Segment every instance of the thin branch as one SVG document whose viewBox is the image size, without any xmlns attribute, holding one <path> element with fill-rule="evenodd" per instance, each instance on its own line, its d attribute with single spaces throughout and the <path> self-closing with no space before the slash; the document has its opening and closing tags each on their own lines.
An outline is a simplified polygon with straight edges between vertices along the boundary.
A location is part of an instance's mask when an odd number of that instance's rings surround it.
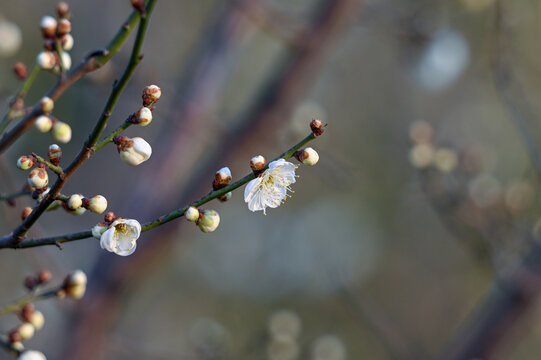
<svg viewBox="0 0 541 360">
<path fill-rule="evenodd" d="M 187 208 L 191 206 L 198 207 L 215 199 L 222 195 L 235 190 L 255 178 L 255 174 L 252 172 L 239 180 L 221 189 L 212 191 L 208 194 L 193 202 L 183 207 L 170 212 L 150 222 L 143 224 L 141 228 L 142 233 L 148 231 L 178 218 L 183 216 Z M 0 248 L 27 248 L 48 245 L 58 245 L 58 244 L 92 237 L 92 231 L 84 231 L 71 234 L 45 238 L 35 239 L 27 239 L 18 244 L 15 244 L 0 238 Z M 288 159 L 292 157 L 294 153 L 316 137 L 313 132 L 297 144 L 272 160 L 284 159 Z M 265 168 L 268 168 L 268 163 Z"/>
<path fill-rule="evenodd" d="M 87 139 L 79 153 L 54 184 L 49 193 L 23 222 L 8 235 L 0 238 L 0 243 L 5 244 L 10 244 L 14 247 L 24 240 L 24 236 L 30 228 L 47 209 L 52 202 L 56 199 L 66 182 L 83 163 L 90 158 L 92 152 L 92 148 L 96 143 L 107 123 L 123 90 L 141 59 L 140 51 L 151 13 L 157 0 L 149 0 L 147 4 L 145 13 L 141 15 L 141 19 L 129 62 L 124 72 L 121 77 L 114 85 L 108 100 L 97 123 Z"/>
<path fill-rule="evenodd" d="M 20 197 L 31 194 L 31 192 L 27 190 L 23 190 L 9 194 L 0 194 L 0 201 L 15 199 L 15 198 Z"/>
<path fill-rule="evenodd" d="M 52 297 L 56 297 L 58 292 L 62 288 L 58 288 L 42 292 L 42 293 L 35 294 L 24 297 L 12 303 L 0 308 L 0 316 L 3 316 L 7 314 L 19 312 L 25 305 L 48 299 Z"/>
<path fill-rule="evenodd" d="M 111 59 L 120 49 L 137 24 L 140 18 L 140 13 L 135 9 L 118 31 L 116 35 L 105 49 L 93 52 L 86 57 L 82 62 L 64 77 L 60 77 L 57 83 L 50 89 L 46 95 L 56 102 L 67 89 L 87 73 L 97 70 Z M 27 115 L 25 115 L 12 129 L 5 133 L 0 139 L 0 155 L 14 142 L 32 126 L 34 119 L 42 113 L 40 104 L 38 102 Z"/>
<path fill-rule="evenodd" d="M 42 157 L 34 153 L 32 153 L 32 156 L 35 157 L 36 161 L 47 165 L 51 171 L 55 172 L 57 175 L 62 176 L 64 175 L 64 173 L 63 169 L 59 166 L 53 164 L 49 161 Z"/>
</svg>

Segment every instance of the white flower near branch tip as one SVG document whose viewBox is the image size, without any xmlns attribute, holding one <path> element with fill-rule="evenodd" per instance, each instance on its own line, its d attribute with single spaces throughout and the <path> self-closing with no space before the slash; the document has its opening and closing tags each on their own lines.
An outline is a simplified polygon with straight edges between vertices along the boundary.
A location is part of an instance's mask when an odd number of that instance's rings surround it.
<svg viewBox="0 0 541 360">
<path fill-rule="evenodd" d="M 100 246 L 104 249 L 122 256 L 126 256 L 132 254 L 136 248 L 136 241 L 139 237 L 141 232 L 141 225 L 137 220 L 131 219 L 116 219 L 111 225 L 101 236 L 100 241 Z"/>
<path fill-rule="evenodd" d="M 257 211 L 261 210 L 266 214 L 266 207 L 275 208 L 281 205 L 288 194 L 286 193 L 290 190 L 290 185 L 296 182 L 295 169 L 295 165 L 283 159 L 279 159 L 270 163 L 268 169 L 266 170 L 256 178 L 248 183 L 245 189 L 244 199 L 251 211 Z"/>
</svg>

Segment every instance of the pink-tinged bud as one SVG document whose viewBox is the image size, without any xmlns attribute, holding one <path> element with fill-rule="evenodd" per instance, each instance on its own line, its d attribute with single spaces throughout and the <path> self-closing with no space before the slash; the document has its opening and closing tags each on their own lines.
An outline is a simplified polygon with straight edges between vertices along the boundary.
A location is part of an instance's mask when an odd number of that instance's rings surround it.
<svg viewBox="0 0 541 360">
<path fill-rule="evenodd" d="M 263 170 L 266 164 L 266 160 L 265 159 L 262 155 L 260 155 L 253 157 L 250 161 L 250 165 L 251 169 L 255 172 L 258 172 Z"/>
<path fill-rule="evenodd" d="M 72 132 L 71 127 L 66 123 L 59 121 L 53 125 L 52 132 L 54 139 L 62 143 L 67 143 L 71 140 Z"/>
<path fill-rule="evenodd" d="M 220 222 L 220 217 L 218 213 L 214 210 L 203 210 L 202 214 L 197 222 L 197 224 L 202 232 L 211 232 L 215 231 L 218 226 Z"/>
<path fill-rule="evenodd" d="M 186 219 L 189 221 L 195 222 L 199 219 L 200 213 L 198 209 L 195 207 L 191 206 L 186 210 L 185 215 Z"/>
<path fill-rule="evenodd" d="M 30 322 L 30 319 L 33 314 L 35 311 L 34 305 L 31 303 L 24 305 L 19 315 L 22 321 L 26 322 Z"/>
<path fill-rule="evenodd" d="M 56 9 L 57 13 L 60 18 L 68 18 L 69 16 L 69 6 L 65 1 L 64 3 L 63 1 L 58 3 Z"/>
<path fill-rule="evenodd" d="M 43 36 L 46 38 L 52 38 L 56 35 L 58 23 L 56 19 L 54 17 L 50 16 L 43 16 L 41 20 L 40 25 L 42 32 Z"/>
<path fill-rule="evenodd" d="M 21 80 L 25 80 L 28 75 L 28 73 L 27 68 L 25 64 L 21 62 L 18 62 L 14 65 L 13 70 L 14 72 L 17 77 Z"/>
<path fill-rule="evenodd" d="M 314 165 L 318 162 L 319 158 L 318 154 L 313 148 L 309 147 L 308 148 L 299 150 L 294 154 L 295 158 L 301 162 L 305 165 L 310 166 Z"/>
<path fill-rule="evenodd" d="M 67 34 L 71 32 L 71 22 L 67 19 L 60 19 L 58 22 L 57 28 L 57 32 L 56 32 L 58 36 L 62 36 Z"/>
<path fill-rule="evenodd" d="M 121 137 L 114 141 L 117 145 L 121 160 L 130 165 L 136 166 L 149 159 L 152 153 L 151 147 L 143 138 L 137 137 L 130 139 L 126 137 Z"/>
<path fill-rule="evenodd" d="M 145 11 L 144 4 L 144 0 L 130 0 L 133 7 L 138 11 L 142 13 Z"/>
<path fill-rule="evenodd" d="M 38 189 L 42 189 L 48 186 L 48 175 L 46 171 L 42 168 L 35 168 L 29 173 L 28 180 L 28 184 L 29 184 L 31 188 Z"/>
<path fill-rule="evenodd" d="M 151 104 L 155 103 L 160 99 L 161 95 L 161 90 L 158 86 L 154 85 L 150 85 L 150 86 L 145 87 L 142 97 L 144 106 L 148 106 Z"/>
<path fill-rule="evenodd" d="M 52 274 L 49 270 L 45 269 L 39 272 L 37 278 L 39 283 L 42 284 L 49 282 L 52 278 Z"/>
<path fill-rule="evenodd" d="M 137 125 L 146 126 L 151 123 L 152 119 L 153 119 L 152 115 L 152 111 L 148 108 L 146 107 L 142 107 L 134 114 L 135 116 Z"/>
<path fill-rule="evenodd" d="M 86 274 L 81 270 L 76 270 L 65 278 L 63 287 L 67 295 L 71 297 L 77 301 L 83 297 L 86 290 L 87 278 Z"/>
<path fill-rule="evenodd" d="M 75 210 L 81 207 L 83 203 L 83 196 L 80 194 L 72 194 L 68 199 L 66 203 L 67 207 L 71 210 Z"/>
<path fill-rule="evenodd" d="M 54 101 L 50 98 L 46 96 L 40 100 L 40 102 L 41 110 L 45 113 L 51 113 L 54 108 Z"/>
<path fill-rule="evenodd" d="M 41 68 L 45 70 L 49 70 L 53 69 L 57 62 L 55 54 L 50 51 L 42 51 L 37 55 L 36 62 Z"/>
<path fill-rule="evenodd" d="M 48 156 L 51 163 L 58 166 L 62 157 L 62 149 L 57 144 L 53 144 L 49 146 L 48 151 Z"/>
<path fill-rule="evenodd" d="M 228 167 L 224 167 L 216 172 L 215 177 L 213 181 L 213 189 L 218 189 L 222 188 L 226 186 L 231 182 L 232 178 L 231 172 L 229 168 Z"/>
<path fill-rule="evenodd" d="M 32 212 L 34 210 L 30 207 L 25 207 L 22 212 L 21 215 L 21 220 L 25 220 Z"/>
<path fill-rule="evenodd" d="M 222 202 L 225 202 L 231 199 L 232 197 L 232 192 L 227 192 L 227 193 L 218 197 L 218 200 Z"/>
<path fill-rule="evenodd" d="M 72 35 L 70 34 L 64 34 L 60 39 L 61 44 L 62 48 L 64 51 L 68 51 L 72 50 L 74 44 L 74 40 Z"/>
<path fill-rule="evenodd" d="M 97 195 L 92 198 L 91 198 L 87 208 L 91 211 L 98 214 L 101 214 L 106 210 L 107 206 L 107 201 L 105 197 L 101 195 Z"/>
<path fill-rule="evenodd" d="M 33 156 L 29 156 L 23 155 L 17 160 L 17 167 L 22 170 L 27 170 L 31 168 L 35 165 L 35 159 Z"/>
<path fill-rule="evenodd" d="M 36 118 L 34 124 L 38 131 L 45 133 L 51 130 L 53 123 L 52 119 L 49 116 L 45 115 L 41 115 Z"/>
<path fill-rule="evenodd" d="M 313 119 L 310 123 L 310 127 L 315 137 L 316 136 L 319 136 L 325 131 L 323 123 L 318 119 Z"/>
<path fill-rule="evenodd" d="M 104 221 L 107 223 L 111 223 L 116 219 L 116 215 L 113 212 L 109 211 L 104 216 Z"/>
</svg>

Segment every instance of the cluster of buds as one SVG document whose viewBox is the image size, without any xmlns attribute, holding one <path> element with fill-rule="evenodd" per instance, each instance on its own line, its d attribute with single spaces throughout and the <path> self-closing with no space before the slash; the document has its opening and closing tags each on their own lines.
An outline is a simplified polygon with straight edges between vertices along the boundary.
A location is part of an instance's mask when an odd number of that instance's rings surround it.
<svg viewBox="0 0 541 360">
<path fill-rule="evenodd" d="M 36 60 L 37 64 L 44 70 L 51 70 L 58 73 L 63 69 L 69 70 L 72 63 L 71 58 L 68 52 L 73 48 L 74 40 L 71 34 L 71 27 L 69 7 L 66 3 L 62 2 L 57 5 L 57 12 L 58 18 L 51 16 L 45 16 L 41 19 L 40 26 L 44 40 L 44 46 L 45 50 L 39 53 Z"/>
<path fill-rule="evenodd" d="M 102 214 L 107 208 L 107 201 L 105 197 L 101 195 L 97 195 L 91 198 L 87 198 L 80 194 L 74 194 L 69 196 L 63 204 L 65 209 L 69 212 L 75 215 L 80 215 L 84 214 L 86 210 L 90 211 L 97 214 Z"/>
<path fill-rule="evenodd" d="M 185 216 L 188 221 L 195 222 L 202 232 L 212 232 L 216 230 L 219 225 L 220 221 L 220 217 L 217 211 L 213 210 L 200 210 L 193 206 L 189 206 L 185 213 Z"/>
<path fill-rule="evenodd" d="M 290 310 L 278 310 L 271 314 L 269 318 L 267 327 L 269 336 L 269 342 L 267 345 L 267 351 L 268 359 L 297 359 L 300 353 L 300 347 L 298 343 L 298 339 L 302 330 L 302 325 L 301 320 L 297 313 Z"/>
<path fill-rule="evenodd" d="M 57 296 L 60 298 L 67 296 L 75 300 L 78 300 L 82 298 L 86 292 L 87 278 L 86 274 L 81 270 L 75 270 L 75 271 L 67 275 L 60 290 L 57 292 Z"/>
<path fill-rule="evenodd" d="M 63 143 L 68 143 L 71 139 L 72 135 L 72 131 L 70 126 L 66 123 L 58 120 L 58 119 L 51 115 L 51 113 L 54 107 L 54 103 L 52 99 L 48 97 L 43 97 L 40 102 L 41 108 L 43 114 L 35 118 L 34 124 L 37 130 L 42 133 L 46 133 L 51 131 L 53 136 L 56 141 Z"/>
<path fill-rule="evenodd" d="M 48 270 L 43 270 L 38 273 L 38 274 L 34 276 L 30 276 L 26 277 L 24 281 L 24 285 L 28 290 L 33 291 L 39 286 L 43 285 L 47 283 L 52 279 L 52 275 L 50 271 Z"/>
<path fill-rule="evenodd" d="M 435 148 L 433 141 L 433 130 L 430 124 L 425 121 L 420 120 L 413 123 L 410 128 L 410 138 L 413 142 L 413 146 L 410 151 L 409 156 L 410 163 L 415 167 L 419 169 L 426 169 L 433 167 L 443 173 L 451 173 L 457 168 L 459 161 L 456 151 L 447 147 Z"/>
<path fill-rule="evenodd" d="M 218 190 L 225 187 L 229 185 L 232 180 L 232 175 L 230 170 L 228 167 L 224 167 L 216 172 L 215 177 L 212 184 L 213 190 Z M 218 201 L 224 202 L 232 198 L 232 192 L 228 192 L 218 197 Z"/>
</svg>

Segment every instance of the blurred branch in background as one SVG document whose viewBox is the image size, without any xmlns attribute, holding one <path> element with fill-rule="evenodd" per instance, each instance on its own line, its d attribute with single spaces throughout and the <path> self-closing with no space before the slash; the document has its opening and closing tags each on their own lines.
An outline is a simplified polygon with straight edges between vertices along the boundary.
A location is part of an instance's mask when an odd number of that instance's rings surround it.
<svg viewBox="0 0 541 360">
<path fill-rule="evenodd" d="M 224 82 L 235 51 L 244 34 L 255 25 L 242 21 L 244 14 L 243 8 L 249 1 L 220 5 L 214 16 L 208 34 L 204 37 L 180 80 L 179 96 L 182 101 L 174 111 L 178 118 L 176 127 L 169 127 L 161 135 L 161 160 L 154 172 L 154 184 L 149 186 L 143 182 L 132 198 L 137 200 L 137 209 L 147 214 L 155 212 L 157 206 L 185 201 L 188 195 L 205 191 L 200 185 L 207 183 L 207 174 L 214 172 L 219 163 L 232 157 L 241 145 L 263 138 L 269 138 L 286 118 L 293 105 L 302 98 L 331 49 L 326 45 L 333 43 L 329 41 L 347 27 L 359 3 L 353 0 L 320 1 L 317 7 L 303 43 L 289 49 L 262 84 L 250 103 L 234 120 L 219 120 L 223 127 L 210 132 L 213 118 L 211 110 L 216 106 L 216 94 L 223 90 Z M 165 226 L 152 232 L 152 237 L 142 245 L 144 249 L 122 263 L 107 257 L 100 258 L 91 277 L 100 290 L 90 289 L 80 313 L 74 320 L 73 338 L 66 342 L 69 346 L 64 359 L 95 359 L 98 352 L 105 351 L 105 340 L 112 324 L 118 316 L 121 305 L 137 283 L 129 279 L 141 279 L 150 274 L 152 269 L 166 258 L 172 242 L 180 240 L 174 237 L 175 227 Z M 180 199 L 170 199 L 170 189 L 183 189 Z M 209 136 L 209 131 L 212 136 L 209 142 L 201 141 L 200 133 Z M 202 174 L 188 179 L 184 174 L 197 173 Z M 191 154 L 181 158 L 177 154 Z M 175 169 L 170 164 L 177 164 Z"/>
</svg>

